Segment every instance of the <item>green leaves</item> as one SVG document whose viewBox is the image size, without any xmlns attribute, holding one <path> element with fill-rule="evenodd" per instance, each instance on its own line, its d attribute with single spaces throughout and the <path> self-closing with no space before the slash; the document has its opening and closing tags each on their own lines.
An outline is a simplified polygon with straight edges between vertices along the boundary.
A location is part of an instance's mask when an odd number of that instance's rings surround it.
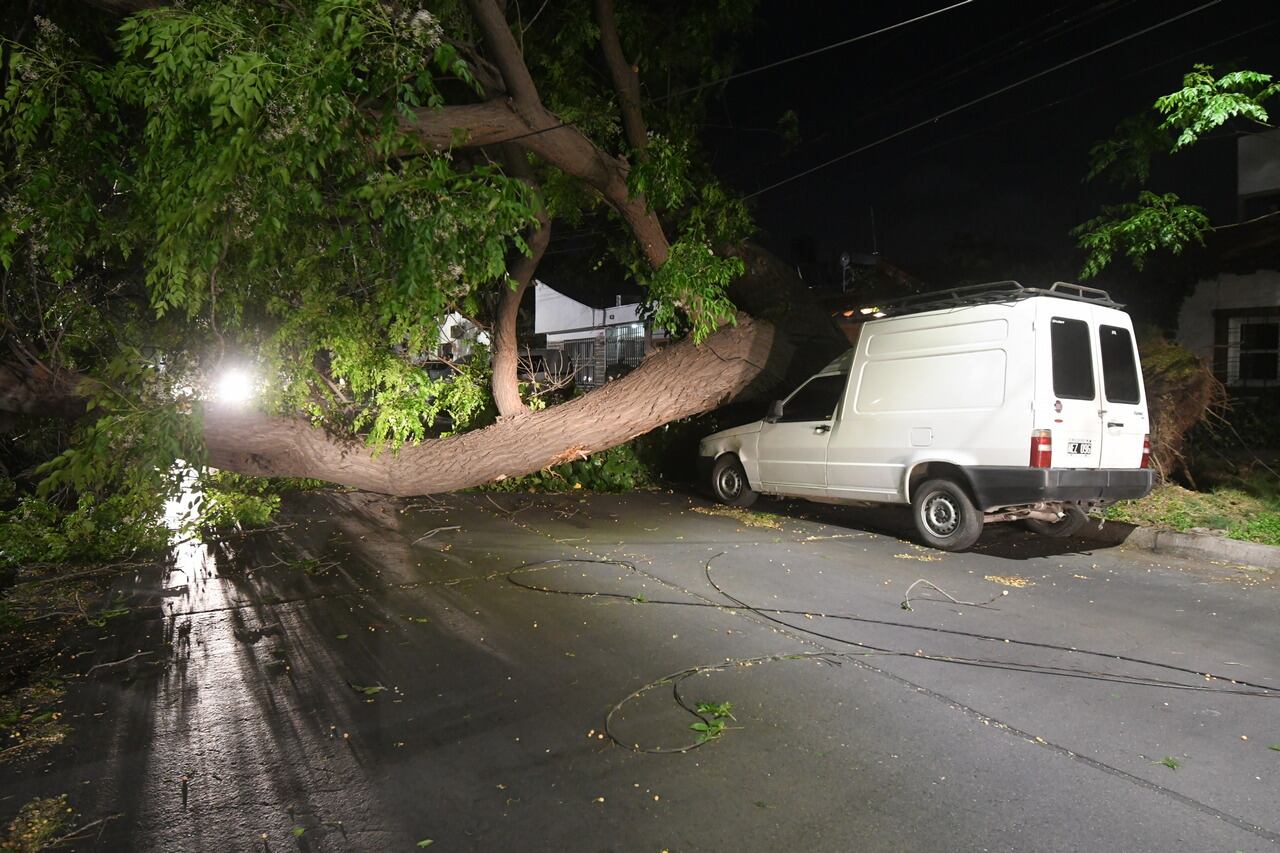
<svg viewBox="0 0 1280 853">
<path fill-rule="evenodd" d="M 214 73 L 209 83 L 210 115 L 213 128 L 232 123 L 234 119 L 248 121 L 252 107 L 263 107 L 273 82 L 272 77 L 267 71 L 265 58 L 255 54 L 236 54 L 229 57 Z"/>
<path fill-rule="evenodd" d="M 1175 152 L 1198 141 L 1204 134 L 1237 117 L 1242 117 L 1266 126 L 1269 116 L 1262 103 L 1280 93 L 1280 83 L 1272 82 L 1271 75 L 1245 70 L 1228 73 L 1215 79 L 1212 66 L 1198 63 L 1183 79 L 1183 88 L 1156 100 L 1155 107 L 1166 118 L 1160 127 L 1178 134 L 1171 150 Z"/>
<path fill-rule="evenodd" d="M 1145 185 L 1150 176 L 1152 159 L 1157 155 L 1175 153 L 1199 141 L 1205 134 L 1239 117 L 1266 127 L 1270 117 L 1263 103 L 1280 94 L 1280 83 L 1273 82 L 1270 75 L 1247 70 L 1231 72 L 1215 78 L 1212 66 L 1197 64 L 1183 79 L 1183 88 L 1155 100 L 1153 114 L 1138 115 L 1120 123 L 1114 136 L 1090 149 L 1091 164 L 1086 181 L 1104 174 L 1122 184 Z M 1165 250 L 1178 255 L 1186 246 L 1204 242 L 1204 234 L 1213 227 L 1201 207 L 1183 204 L 1174 193 L 1159 194 L 1143 190 L 1136 202 L 1103 208 L 1103 213 L 1071 231 L 1087 255 L 1080 277 L 1091 278 L 1119 256 L 1128 257 L 1139 270 L 1154 251 Z"/>
<path fill-rule="evenodd" d="M 726 292 L 729 283 L 744 272 L 745 266 L 741 259 L 721 257 L 715 254 L 709 242 L 695 237 L 685 238 L 671 245 L 667 262 L 655 273 L 649 283 L 648 294 L 652 321 L 657 325 L 676 331 L 687 330 L 699 343 L 724 323 L 734 321 L 734 307 Z"/>
<path fill-rule="evenodd" d="M 696 711 L 700 718 L 697 722 L 691 724 L 690 729 L 698 733 L 697 743 L 701 744 L 720 737 L 726 729 L 728 720 L 736 720 L 731 713 L 733 707 L 731 702 L 699 702 L 696 707 Z"/>
<path fill-rule="evenodd" d="M 1144 190 L 1139 195 L 1138 202 L 1105 207 L 1101 215 L 1085 222 L 1070 233 L 1077 238 L 1078 246 L 1086 252 L 1086 260 L 1080 275 L 1086 279 L 1094 276 L 1118 256 L 1126 256 L 1140 270 L 1149 254 L 1161 249 L 1177 254 L 1190 244 L 1203 244 L 1205 233 L 1211 229 L 1210 221 L 1201 207 L 1180 203 L 1179 197 L 1172 193 L 1160 195 Z"/>
</svg>

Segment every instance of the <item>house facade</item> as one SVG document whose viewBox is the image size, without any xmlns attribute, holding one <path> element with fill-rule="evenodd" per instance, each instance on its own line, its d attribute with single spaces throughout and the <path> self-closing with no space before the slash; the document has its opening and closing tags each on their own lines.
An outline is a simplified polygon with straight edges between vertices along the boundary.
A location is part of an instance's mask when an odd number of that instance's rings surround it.
<svg viewBox="0 0 1280 853">
<path fill-rule="evenodd" d="M 1182 304 L 1179 315 L 1179 341 L 1208 362 L 1219 379 L 1231 390 L 1280 387 L 1280 269 L 1260 269 L 1246 274 L 1225 273 L 1198 283 L 1193 293 Z"/>
<path fill-rule="evenodd" d="M 1235 394 L 1280 387 L 1280 214 L 1280 130 L 1242 137 L 1238 142 L 1237 171 L 1238 227 L 1225 234 L 1219 252 L 1223 265 L 1232 269 L 1199 281 L 1180 308 L 1178 341 L 1211 364 L 1214 374 Z"/>
<path fill-rule="evenodd" d="M 615 295 L 603 305 L 592 305 L 569 296 L 540 281 L 535 281 L 534 332 L 546 336 L 546 349 L 563 351 L 573 363 L 576 383 L 579 388 L 597 387 L 637 366 L 657 339 L 664 339 L 660 331 L 656 337 L 640 315 L 640 302 L 626 300 L 620 295 Z"/>
</svg>

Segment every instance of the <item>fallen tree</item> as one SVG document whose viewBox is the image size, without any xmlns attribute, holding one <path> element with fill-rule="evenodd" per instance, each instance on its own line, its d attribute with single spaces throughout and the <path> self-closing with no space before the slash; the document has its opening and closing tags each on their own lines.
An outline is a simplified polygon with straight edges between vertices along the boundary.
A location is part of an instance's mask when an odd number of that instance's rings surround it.
<svg viewBox="0 0 1280 853">
<path fill-rule="evenodd" d="M 690 104 L 669 111 L 658 134 L 644 122 L 640 52 L 656 76 L 716 73 L 685 40 L 736 32 L 742 12 L 681 22 L 641 4 L 625 7 L 625 23 L 611 0 L 596 0 L 590 21 L 575 10 L 548 10 L 543 46 L 496 0 L 468 0 L 463 8 L 392 9 L 377 2 L 322 3 L 307 11 L 215 2 L 172 11 L 150 3 L 105 0 L 95 5 L 113 14 L 129 13 L 109 51 L 95 54 L 65 30 L 74 23 L 40 20 L 6 87 L 6 214 L 0 248 L 7 302 L 17 308 L 5 334 L 25 357 L 0 368 L 0 411 L 63 417 L 94 409 L 97 453 L 203 456 L 212 467 L 248 474 L 306 476 L 393 494 L 438 493 L 519 475 L 615 445 L 661 425 L 805 375 L 841 350 L 844 342 L 785 264 L 743 240 L 749 227 L 744 208 L 695 163 Z M 558 216 L 606 231 L 615 262 L 646 288 L 653 320 L 687 335 L 623 378 L 578 399 L 534 413 L 522 401 L 516 375 L 516 327 L 521 297 L 536 274 Z M 490 390 L 499 416 L 494 424 L 442 439 L 424 439 L 426 427 L 442 411 L 464 425 L 482 408 L 474 365 L 462 365 L 452 380 L 429 380 L 408 355 L 431 350 L 439 318 L 455 309 L 488 322 L 494 344 Z M 264 411 L 168 400 L 238 356 L 263 370 Z M 148 419 L 156 412 L 201 412 L 195 451 Z M 534 73 L 556 82 L 555 99 L 574 121 L 547 107 Z M 603 60 L 605 76 L 585 73 Z"/>
</svg>

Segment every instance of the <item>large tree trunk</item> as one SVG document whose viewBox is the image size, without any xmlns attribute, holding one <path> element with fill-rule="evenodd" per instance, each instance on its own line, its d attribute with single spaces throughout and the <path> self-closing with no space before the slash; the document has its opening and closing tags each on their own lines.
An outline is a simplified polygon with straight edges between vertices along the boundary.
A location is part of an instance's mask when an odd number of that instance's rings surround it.
<svg viewBox="0 0 1280 853">
<path fill-rule="evenodd" d="M 580 398 L 525 417 L 506 419 L 481 430 L 380 453 L 358 441 L 331 437 L 300 419 L 272 417 L 242 409 L 211 407 L 204 412 L 204 432 L 210 466 L 249 475 L 310 477 L 397 496 L 446 492 L 533 472 L 617 445 L 668 422 L 713 409 L 751 390 L 754 384 L 774 379 L 789 359 L 771 324 L 741 314 L 736 325 L 723 328 L 698 346 L 686 340 L 655 355 L 630 374 Z"/>
</svg>

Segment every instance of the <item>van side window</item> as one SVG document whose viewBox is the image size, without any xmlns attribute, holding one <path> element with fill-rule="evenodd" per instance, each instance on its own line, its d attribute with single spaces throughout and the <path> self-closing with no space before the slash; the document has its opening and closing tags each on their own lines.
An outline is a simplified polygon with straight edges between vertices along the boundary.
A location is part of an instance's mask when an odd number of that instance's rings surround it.
<svg viewBox="0 0 1280 853">
<path fill-rule="evenodd" d="M 1095 399 L 1092 351 L 1090 345 L 1088 324 L 1081 320 L 1053 317 L 1051 321 L 1051 341 L 1054 396 L 1067 399 L 1090 400 Z"/>
<path fill-rule="evenodd" d="M 1106 399 L 1110 402 L 1130 404 L 1140 403 L 1140 394 L 1137 370 L 1131 336 L 1127 329 L 1103 325 L 1099 329 L 1104 386 Z"/>
<path fill-rule="evenodd" d="M 829 421 L 834 415 L 840 397 L 846 384 L 847 374 L 817 376 L 811 379 L 786 400 L 780 422 Z"/>
</svg>

